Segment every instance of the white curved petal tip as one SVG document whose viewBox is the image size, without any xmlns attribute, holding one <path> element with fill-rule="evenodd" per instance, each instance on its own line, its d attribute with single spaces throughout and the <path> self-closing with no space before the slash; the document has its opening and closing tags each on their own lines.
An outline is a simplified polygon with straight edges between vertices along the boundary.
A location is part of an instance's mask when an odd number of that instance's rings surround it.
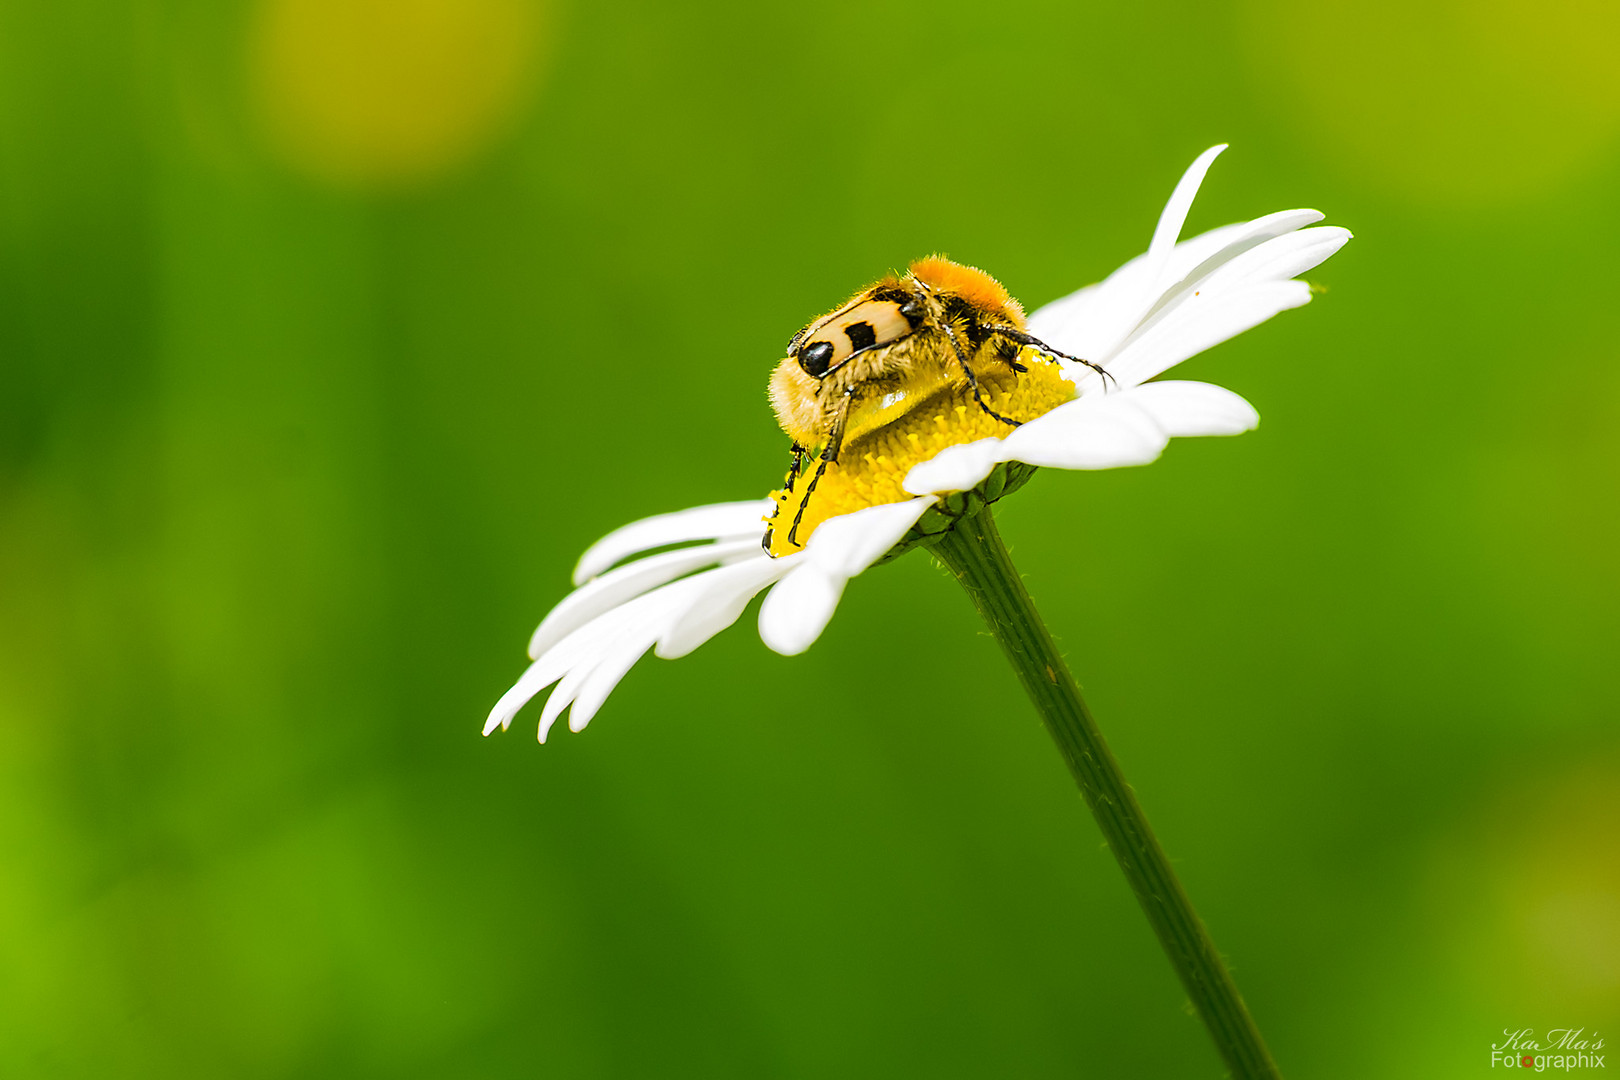
<svg viewBox="0 0 1620 1080">
<path fill-rule="evenodd" d="M 652 548 L 703 540 L 724 540 L 763 535 L 765 515 L 774 510 L 774 503 L 767 499 L 705 505 L 639 520 L 615 530 L 591 546 L 581 557 L 574 570 L 573 583 L 578 587 L 627 557 Z"/>
<path fill-rule="evenodd" d="M 1252 405 L 1241 396 L 1223 387 L 1203 382 L 1167 380 L 1143 384 L 1132 392 L 1133 399 L 1168 435 L 1176 437 L 1237 435 L 1252 430 L 1258 425 L 1259 415 Z"/>
<path fill-rule="evenodd" d="M 762 641 L 779 655 L 792 656 L 805 652 L 819 637 L 830 621 L 849 579 L 839 574 L 830 574 L 811 563 L 806 563 L 783 579 L 766 597 L 760 609 L 758 626 Z"/>
<path fill-rule="evenodd" d="M 1175 246 L 1191 206 L 1211 164 L 1230 144 L 1222 143 L 1211 147 L 1199 155 L 1183 174 L 1162 211 L 1150 244 L 1148 256 L 1150 261 L 1161 264 Z"/>
<path fill-rule="evenodd" d="M 546 743 L 549 733 L 562 712 L 560 708 L 550 715 L 543 715 L 538 725 L 537 732 L 538 742 L 542 745 Z"/>
<path fill-rule="evenodd" d="M 532 696 L 535 691 L 522 692 L 521 683 L 513 687 L 506 692 L 491 710 L 483 729 L 483 735 L 488 736 L 498 727 L 502 730 L 508 730 L 515 715 Z"/>
<path fill-rule="evenodd" d="M 849 580 L 861 573 L 892 549 L 936 500 L 931 496 L 894 503 L 874 505 L 824 521 L 810 538 L 801 561 L 782 577 L 762 603 L 759 615 L 759 631 L 763 642 L 775 652 L 792 657 L 809 649 L 829 623 Z"/>
<path fill-rule="evenodd" d="M 532 636 L 529 645 L 529 656 L 535 660 L 570 633 L 601 615 L 691 572 L 760 552 L 757 540 L 747 538 L 737 541 L 709 541 L 663 553 L 622 565 L 591 578 L 562 600 L 542 621 Z"/>
</svg>

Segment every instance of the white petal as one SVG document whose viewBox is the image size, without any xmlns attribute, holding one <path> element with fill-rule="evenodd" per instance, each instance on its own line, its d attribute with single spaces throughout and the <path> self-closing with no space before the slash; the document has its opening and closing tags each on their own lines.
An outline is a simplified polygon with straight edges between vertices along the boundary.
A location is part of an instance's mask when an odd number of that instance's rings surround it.
<svg viewBox="0 0 1620 1080">
<path fill-rule="evenodd" d="M 1090 285 L 1044 305 L 1027 317 L 1027 328 L 1030 333 L 1058 350 L 1083 357 L 1088 356 L 1098 343 L 1087 331 L 1098 323 L 1097 314 L 1106 295 L 1107 282 Z M 1123 273 L 1139 261 L 1140 256 L 1115 272 L 1115 276 Z"/>
<path fill-rule="evenodd" d="M 1275 237 L 1285 235 L 1321 221 L 1325 215 L 1314 209 L 1301 208 L 1275 212 L 1247 221 L 1234 223 L 1207 231 L 1180 243 L 1173 254 L 1167 276 L 1168 280 L 1178 280 L 1191 275 L 1199 264 L 1214 258 L 1223 261 Z"/>
<path fill-rule="evenodd" d="M 1158 458 L 1168 440 L 1168 434 L 1133 399 L 1134 389 L 1069 403 L 1017 429 L 1006 440 L 1006 457 L 1035 465 L 1073 469 L 1101 469 L 1146 464 Z"/>
<path fill-rule="evenodd" d="M 709 543 L 663 553 L 621 566 L 589 580 L 560 602 L 544 619 L 534 633 L 529 644 L 529 657 L 536 658 L 562 638 L 599 615 L 655 588 L 704 567 L 727 562 L 737 557 L 761 553 L 758 539 L 746 539 Z"/>
<path fill-rule="evenodd" d="M 941 493 L 967 490 L 981 483 L 998 462 L 1017 460 L 1031 464 L 1074 469 L 1096 469 L 1146 464 L 1158 458 L 1170 436 L 1235 434 L 1254 428 L 1259 418 L 1251 406 L 1239 396 L 1214 384 L 1166 381 L 1071 401 L 1021 426 L 1003 439 L 989 439 L 947 448 L 931 459 L 912 468 L 905 481 L 908 491 Z"/>
<path fill-rule="evenodd" d="M 576 733 L 583 731 L 613 690 L 633 666 L 645 653 L 651 642 L 639 638 L 635 647 L 621 649 L 605 658 L 590 671 L 580 687 L 569 711 L 569 729 Z"/>
<path fill-rule="evenodd" d="M 1149 264 L 1157 264 L 1156 271 L 1162 269 L 1168 262 L 1171 251 L 1176 245 L 1182 228 L 1198 191 L 1211 164 L 1229 145 L 1219 144 L 1203 152 L 1184 173 L 1160 215 L 1147 255 Z"/>
<path fill-rule="evenodd" d="M 1028 317 L 1028 328 L 1032 334 L 1061 351 L 1097 361 L 1116 341 L 1124 310 L 1150 310 L 1162 290 L 1149 295 L 1154 283 L 1150 280 L 1146 253 L 1127 261 L 1102 281 L 1044 305 Z M 1257 222 L 1226 225 L 1183 242 L 1175 247 L 1165 280 L 1178 281 L 1201 262 L 1238 238 L 1241 232 Z M 1312 215 L 1304 223 L 1321 219 L 1315 211 L 1295 211 L 1283 213 Z M 1078 373 L 1084 377 L 1089 368 Z"/>
<path fill-rule="evenodd" d="M 515 714 L 540 691 L 566 674 L 567 666 L 558 655 L 560 648 L 568 644 L 568 638 L 555 649 L 533 662 L 519 679 L 499 700 L 491 711 L 483 730 L 484 735 L 488 735 L 498 726 L 504 729 L 508 728 Z"/>
<path fill-rule="evenodd" d="M 861 573 L 889 551 L 910 529 L 935 500 L 931 496 L 903 502 L 870 506 L 854 512 L 829 519 L 816 528 L 806 546 L 805 554 L 810 561 L 827 572 L 852 577 Z"/>
<path fill-rule="evenodd" d="M 1286 278 L 1308 270 L 1340 247 L 1350 234 L 1338 228 L 1298 230 L 1323 218 L 1319 211 L 1304 209 L 1278 212 L 1252 221 L 1223 226 L 1177 245 L 1159 287 L 1134 329 L 1122 339 L 1108 340 L 1106 309 L 1141 305 L 1132 294 L 1144 285 L 1146 256 L 1140 256 L 1120 268 L 1102 284 L 1089 287 L 1037 310 L 1029 319 L 1030 331 L 1057 349 L 1103 363 L 1112 379 L 1107 384 L 1132 385 L 1152 376 L 1123 370 L 1116 356 L 1160 314 L 1186 296 L 1197 293 L 1222 266 L 1264 245 L 1269 255 L 1247 265 L 1268 268 L 1268 276 Z M 1081 396 L 1108 388 L 1095 371 L 1072 363 L 1067 366 Z M 1291 255 L 1296 263 L 1290 270 L 1286 262 Z"/>
<path fill-rule="evenodd" d="M 571 671 L 561 680 L 544 704 L 538 726 L 538 741 L 543 744 L 546 740 L 552 727 L 561 714 L 575 699 L 580 688 L 588 676 L 598 664 L 594 661 Z"/>
<path fill-rule="evenodd" d="M 847 582 L 847 577 L 827 573 L 819 567 L 807 562 L 797 567 L 772 589 L 762 604 L 759 619 L 759 631 L 764 644 L 780 654 L 790 656 L 804 652 L 812 645 L 830 621 Z"/>
<path fill-rule="evenodd" d="M 626 648 L 633 648 L 637 657 L 644 652 L 671 609 L 682 601 L 682 593 L 672 592 L 682 582 L 645 595 L 603 615 L 570 634 L 537 659 L 497 705 L 484 732 L 488 734 L 497 720 L 504 729 L 516 713 L 548 684 L 562 680 L 549 697 L 542 715 L 539 735 L 542 743 L 559 713 L 572 701 L 584 681 L 597 666 Z"/>
<path fill-rule="evenodd" d="M 669 624 L 683 617 L 694 605 L 704 603 L 715 590 L 717 571 L 709 571 L 650 592 L 601 617 L 567 637 L 535 664 L 566 668 L 566 673 L 544 705 L 539 726 L 539 740 L 544 742 L 557 718 L 568 707 L 570 731 L 581 731 L 611 692 Z"/>
<path fill-rule="evenodd" d="M 1321 227 L 1270 237 L 1253 247 L 1248 237 L 1230 243 L 1179 281 L 1107 365 L 1111 375 L 1125 384 L 1141 383 L 1185 359 L 1267 319 L 1278 312 L 1309 301 L 1308 285 L 1287 279 L 1320 263 L 1351 238 L 1346 229 Z"/>
<path fill-rule="evenodd" d="M 1277 237 L 1265 243 L 1260 250 L 1261 257 L 1245 260 L 1243 276 L 1235 280 L 1233 284 L 1269 280 L 1288 280 L 1313 269 L 1344 246 L 1353 237 L 1349 230 L 1335 226 L 1322 226 L 1302 230 L 1285 236 Z"/>
<path fill-rule="evenodd" d="M 970 443 L 946 447 L 932 458 L 913 466 L 903 481 L 904 490 L 917 495 L 958 492 L 970 490 L 986 479 L 997 463 L 1007 460 L 1002 439 L 986 438 Z"/>
<path fill-rule="evenodd" d="M 1252 405 L 1230 390 L 1208 383 L 1189 381 L 1164 381 L 1145 384 L 1130 391 L 1133 402 L 1171 437 L 1233 435 L 1252 430 L 1260 420 Z"/>
<path fill-rule="evenodd" d="M 674 659 L 687 655 L 716 634 L 733 624 L 754 596 L 766 586 L 784 577 L 804 555 L 796 554 L 773 559 L 760 551 L 755 558 L 715 572 L 716 582 L 706 602 L 693 607 L 666 629 L 659 639 L 655 652 L 661 658 Z"/>
<path fill-rule="evenodd" d="M 768 594 L 760 610 L 759 627 L 762 640 L 773 650 L 784 655 L 795 655 L 809 648 L 829 623 L 849 579 L 860 573 L 888 552 L 910 529 L 935 500 L 931 496 L 898 503 L 873 506 L 820 523 L 806 545 L 803 563 L 793 568 Z"/>
<path fill-rule="evenodd" d="M 1153 306 L 1167 284 L 1175 280 L 1173 258 L 1181 228 L 1210 165 L 1227 146 L 1221 143 L 1200 155 L 1182 176 L 1161 214 L 1148 250 L 1139 268 L 1112 284 L 1107 309 L 1099 312 L 1099 322 L 1088 352 L 1075 353 L 1083 358 L 1100 362 L 1112 353 L 1128 336 Z"/>
<path fill-rule="evenodd" d="M 756 593 L 764 584 L 792 567 L 779 570 L 761 565 L 771 561 L 761 553 L 756 560 L 699 573 L 653 590 L 600 615 L 572 631 L 542 654 L 495 706 L 485 727 L 486 735 L 497 726 L 506 727 L 519 709 L 549 684 L 562 680 L 546 704 L 541 721 L 542 742 L 551 724 L 577 696 L 586 704 L 570 717 L 572 726 L 583 726 L 622 677 L 647 650 L 666 636 L 697 635 L 705 620 L 714 633 L 736 619 L 734 614 L 717 626 L 714 620 Z M 705 637 L 688 643 L 695 648 Z"/>
<path fill-rule="evenodd" d="M 1229 284 L 1249 278 L 1271 278 L 1285 280 L 1314 266 L 1329 254 L 1282 273 L 1264 271 L 1285 269 L 1288 258 L 1281 253 L 1315 244 L 1319 239 L 1310 235 L 1324 230 L 1296 231 L 1303 225 L 1322 218 L 1318 211 L 1281 211 L 1230 230 L 1220 247 L 1204 252 L 1205 245 L 1195 240 L 1177 249 L 1176 260 L 1179 264 L 1165 278 L 1167 285 L 1142 320 L 1134 334 L 1153 321 L 1159 313 L 1189 296 L 1207 291 L 1219 271 Z M 1244 269 L 1242 274 L 1232 274 L 1222 269 L 1241 260 Z M 1242 258 L 1262 246 L 1269 255 Z"/>
<path fill-rule="evenodd" d="M 746 537 L 762 537 L 765 526 L 762 519 L 775 507 L 770 499 L 707 505 L 644 519 L 619 528 L 592 545 L 580 559 L 573 576 L 574 584 L 579 585 L 607 569 L 627 556 L 656 547 L 698 540 L 740 539 Z"/>
<path fill-rule="evenodd" d="M 1220 296 L 1200 297 L 1178 306 L 1173 315 L 1130 342 L 1108 366 L 1111 373 L 1117 371 L 1122 382 L 1133 383 L 1147 380 L 1180 362 L 1257 325 L 1281 311 L 1300 306 L 1310 301 L 1310 287 L 1300 281 L 1272 281 Z"/>
</svg>

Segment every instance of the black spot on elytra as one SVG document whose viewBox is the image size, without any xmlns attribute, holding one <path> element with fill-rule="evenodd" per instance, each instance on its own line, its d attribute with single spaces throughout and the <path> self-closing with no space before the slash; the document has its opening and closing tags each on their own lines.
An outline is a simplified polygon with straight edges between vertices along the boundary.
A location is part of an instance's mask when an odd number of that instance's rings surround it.
<svg viewBox="0 0 1620 1080">
<path fill-rule="evenodd" d="M 875 332 L 871 324 L 863 321 L 849 325 L 844 331 L 850 341 L 853 351 L 870 348 L 876 344 Z"/>
<path fill-rule="evenodd" d="M 918 297 L 910 291 L 899 288 L 884 288 L 871 293 L 869 299 L 876 301 L 894 303 L 902 316 L 906 319 L 911 330 L 916 330 L 925 320 L 924 306 Z"/>
</svg>

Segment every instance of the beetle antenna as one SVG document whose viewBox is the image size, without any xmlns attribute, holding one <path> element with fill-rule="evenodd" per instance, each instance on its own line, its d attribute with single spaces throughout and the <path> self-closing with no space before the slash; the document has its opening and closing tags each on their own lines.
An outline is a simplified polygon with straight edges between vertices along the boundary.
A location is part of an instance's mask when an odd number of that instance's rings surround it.
<svg viewBox="0 0 1620 1080">
<path fill-rule="evenodd" d="M 1010 327 L 994 327 L 992 331 L 1023 345 L 1033 347 L 1042 352 L 1074 361 L 1083 365 L 1098 373 L 1104 381 L 1105 391 L 1109 382 L 1117 389 L 1119 385 L 1117 379 L 1103 367 L 1095 362 L 1071 355 L 1056 349 L 1030 334 Z"/>
</svg>

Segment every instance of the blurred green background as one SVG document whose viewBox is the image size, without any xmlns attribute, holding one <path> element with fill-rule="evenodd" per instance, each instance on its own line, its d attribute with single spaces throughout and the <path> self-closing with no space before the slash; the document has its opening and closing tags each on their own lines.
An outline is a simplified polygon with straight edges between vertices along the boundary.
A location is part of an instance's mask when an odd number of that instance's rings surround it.
<svg viewBox="0 0 1620 1080">
<path fill-rule="evenodd" d="M 786 463 L 763 386 L 790 333 L 873 276 L 936 249 L 992 270 L 1031 308 L 1098 278 L 1144 248 L 1165 196 L 1198 151 L 1227 139 L 1188 229 L 1312 205 L 1359 237 L 1311 277 L 1325 294 L 1178 370 L 1243 392 L 1265 417 L 1252 436 L 1179 442 L 1151 469 L 1042 475 L 1001 510 L 1001 528 L 1284 1069 L 1290 1077 L 1480 1076 L 1504 1028 L 1584 1027 L 1612 1039 L 1620 1016 L 1620 768 L 1616 538 L 1620 411 L 1613 238 L 1620 229 L 1620 18 L 1613 4 L 1366 3 L 792 5 L 366 0 L 6 0 L 0 7 L 0 1074 L 9 1077 L 767 1077 L 1217 1077 L 1219 1064 L 1038 722 L 962 594 L 920 553 L 860 578 L 810 654 L 778 658 L 744 621 L 686 660 L 642 662 L 587 731 L 535 746 L 533 708 L 505 736 L 477 737 L 486 710 L 524 667 L 523 644 L 589 541 L 633 517 L 769 491 Z"/>
</svg>

